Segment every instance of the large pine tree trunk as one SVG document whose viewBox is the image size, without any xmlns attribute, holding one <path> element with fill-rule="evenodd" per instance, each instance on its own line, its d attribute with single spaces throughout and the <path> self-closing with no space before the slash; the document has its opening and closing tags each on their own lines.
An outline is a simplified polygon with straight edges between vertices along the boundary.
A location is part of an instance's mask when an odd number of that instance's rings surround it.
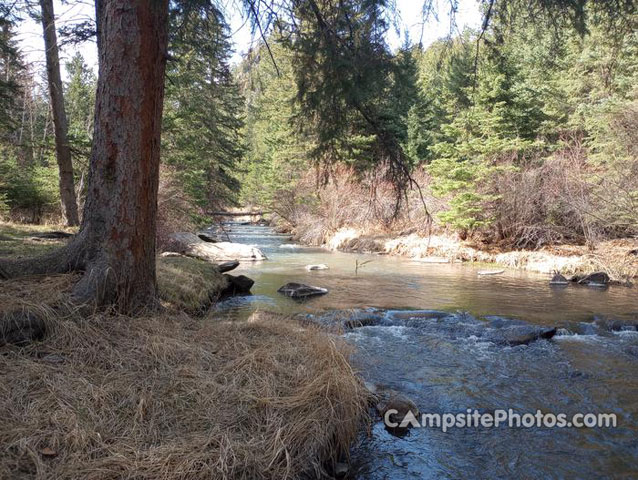
<svg viewBox="0 0 638 480">
<path fill-rule="evenodd" d="M 152 305 L 156 300 L 155 257 L 155 241 L 160 152 L 160 140 L 165 68 L 167 52 L 168 0 L 97 0 L 99 69 L 93 143 L 83 221 L 79 236 L 86 258 L 85 275 L 74 291 L 81 299 L 94 300 L 99 304 L 116 304 L 122 312 Z"/>
<path fill-rule="evenodd" d="M 163 104 L 165 66 L 167 54 L 168 0 L 97 0 L 96 5 L 98 36 L 99 69 L 93 143 L 90 164 L 87 195 L 80 232 L 66 248 L 40 259 L 5 261 L 0 262 L 0 277 L 9 278 L 30 273 L 46 273 L 85 270 L 84 275 L 73 291 L 77 299 L 99 305 L 115 305 L 120 312 L 130 313 L 156 305 L 155 239 L 159 169 L 160 130 Z"/>
<path fill-rule="evenodd" d="M 55 22 L 53 4 L 53 0 L 40 0 L 45 48 L 45 53 L 47 69 L 47 74 L 55 132 L 56 157 L 59 169 L 59 184 L 63 215 L 67 225 L 72 226 L 79 225 L 79 218 L 75 192 L 71 154 L 68 138 L 68 126 L 64 103 Z"/>
</svg>

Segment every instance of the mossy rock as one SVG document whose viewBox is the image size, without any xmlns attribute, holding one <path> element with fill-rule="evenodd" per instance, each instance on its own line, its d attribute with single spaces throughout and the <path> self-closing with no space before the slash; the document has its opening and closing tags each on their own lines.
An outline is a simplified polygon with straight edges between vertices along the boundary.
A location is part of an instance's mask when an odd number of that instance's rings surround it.
<svg viewBox="0 0 638 480">
<path fill-rule="evenodd" d="M 184 256 L 185 257 L 158 257 L 157 262 L 157 279 L 160 299 L 176 309 L 185 311 L 194 314 L 202 314 L 218 299 L 220 295 L 228 286 L 228 280 L 219 270 L 216 266 L 208 262 Z"/>
</svg>

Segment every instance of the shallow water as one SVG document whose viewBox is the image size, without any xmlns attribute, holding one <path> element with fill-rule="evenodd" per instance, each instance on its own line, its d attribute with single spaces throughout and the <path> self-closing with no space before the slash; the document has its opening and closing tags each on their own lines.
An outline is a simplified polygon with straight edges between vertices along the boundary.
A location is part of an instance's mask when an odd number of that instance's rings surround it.
<svg viewBox="0 0 638 480">
<path fill-rule="evenodd" d="M 469 408 L 484 412 L 510 408 L 521 414 L 536 411 L 559 413 L 615 413 L 619 418 L 617 428 L 457 428 L 444 432 L 433 428 L 413 429 L 403 439 L 391 435 L 378 422 L 353 450 L 352 461 L 358 479 L 463 478 L 638 478 L 638 332 L 632 330 L 612 332 L 596 323 L 595 319 L 616 318 L 638 324 L 637 290 L 620 287 L 602 289 L 574 286 L 550 288 L 547 276 L 514 271 L 495 276 L 477 276 L 477 269 L 469 266 L 424 264 L 397 257 L 347 254 L 291 245 L 287 236 L 273 234 L 268 227 L 231 226 L 230 239 L 260 246 L 270 260 L 253 264 L 243 264 L 235 271 L 255 279 L 254 296 L 231 299 L 218 305 L 216 314 L 242 318 L 259 309 L 291 314 L 302 313 L 328 323 L 337 317 L 371 315 L 378 319 L 374 325 L 349 330 L 344 336 L 357 347 L 354 363 L 367 381 L 402 392 L 414 401 L 424 413 L 463 413 Z M 509 346 L 499 341 L 499 335 L 521 323 L 560 327 L 559 334 L 551 340 L 538 340 L 527 346 Z M 331 293 L 300 304 L 275 292 L 282 285 L 291 281 L 326 287 Z M 307 264 L 327 263 L 329 270 L 307 272 Z M 372 260 L 355 273 L 355 261 Z M 408 312 L 427 309 L 432 312 Z"/>
</svg>

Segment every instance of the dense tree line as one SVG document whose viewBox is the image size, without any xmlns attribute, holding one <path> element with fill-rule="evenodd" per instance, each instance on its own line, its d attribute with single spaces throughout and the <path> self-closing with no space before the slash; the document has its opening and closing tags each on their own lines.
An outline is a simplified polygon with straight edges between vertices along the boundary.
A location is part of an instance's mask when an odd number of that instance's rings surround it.
<svg viewBox="0 0 638 480">
<path fill-rule="evenodd" d="M 529 15 L 543 15 L 543 11 L 528 11 L 516 4 L 495 6 L 489 26 L 485 31 L 466 31 L 423 48 L 407 44 L 392 56 L 377 44 L 384 42 L 373 36 L 366 47 L 360 39 L 351 46 L 354 59 L 344 56 L 323 73 L 324 64 L 298 53 L 286 35 L 272 38 L 271 45 L 280 66 L 277 74 L 263 48 L 245 61 L 239 71 L 247 103 L 247 135 L 249 147 L 243 193 L 245 200 L 267 204 L 295 223 L 293 210 L 321 212 L 320 204 L 331 201 L 325 193 L 313 191 L 320 183 L 309 182 L 308 165 L 314 165 L 329 176 L 337 163 L 348 167 L 373 190 L 389 176 L 371 174 L 388 168 L 380 143 L 393 144 L 395 155 L 405 155 L 411 174 L 419 172 L 426 195 L 439 205 L 435 221 L 464 235 L 479 234 L 488 239 L 533 247 L 556 241 L 595 241 L 601 238 L 631 235 L 638 231 L 635 205 L 638 195 L 636 143 L 638 66 L 637 16 L 629 9 L 614 15 L 595 2 L 584 3 L 582 22 L 567 15 L 545 16 L 543 24 Z M 317 96 L 327 94 L 291 67 L 296 61 L 309 62 L 314 82 L 331 82 L 328 95 L 345 88 L 351 89 L 336 98 Z M 263 175 L 268 175 L 265 190 L 252 187 Z M 358 62 L 375 72 L 359 76 Z M 390 212 L 386 208 L 376 222 L 384 225 Z M 363 17 L 359 28 L 373 27 L 370 19 Z M 358 216 L 350 215 L 335 226 L 342 226 Z M 401 213 L 408 214 L 409 202 L 404 202 Z M 308 48 L 315 52 L 321 49 L 311 43 Z M 375 112 L 371 123 L 365 114 Z M 425 193 L 414 189 L 408 196 Z M 372 194 L 370 204 L 379 203 Z M 369 208 L 370 216 L 379 211 Z"/>
</svg>

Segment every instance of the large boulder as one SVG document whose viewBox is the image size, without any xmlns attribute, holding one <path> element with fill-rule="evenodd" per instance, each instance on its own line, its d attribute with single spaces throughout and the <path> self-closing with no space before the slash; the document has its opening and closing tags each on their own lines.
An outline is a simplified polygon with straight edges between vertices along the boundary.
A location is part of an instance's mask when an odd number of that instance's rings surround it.
<svg viewBox="0 0 638 480">
<path fill-rule="evenodd" d="M 638 330 L 638 319 L 629 320 L 625 319 L 609 317 L 597 317 L 594 322 L 596 326 L 604 330 L 609 331 L 634 331 Z"/>
<path fill-rule="evenodd" d="M 320 287 L 311 286 L 299 283 L 291 282 L 279 288 L 278 292 L 282 294 L 290 297 L 296 299 L 304 299 L 315 296 L 327 294 L 328 290 L 324 288 Z"/>
<path fill-rule="evenodd" d="M 182 232 L 173 234 L 169 237 L 169 243 L 166 249 L 167 250 L 214 263 L 231 260 L 250 261 L 264 260 L 267 257 L 257 248 L 249 245 L 231 242 L 222 242 L 214 243 L 206 242 L 195 235 L 191 233 Z"/>
</svg>

